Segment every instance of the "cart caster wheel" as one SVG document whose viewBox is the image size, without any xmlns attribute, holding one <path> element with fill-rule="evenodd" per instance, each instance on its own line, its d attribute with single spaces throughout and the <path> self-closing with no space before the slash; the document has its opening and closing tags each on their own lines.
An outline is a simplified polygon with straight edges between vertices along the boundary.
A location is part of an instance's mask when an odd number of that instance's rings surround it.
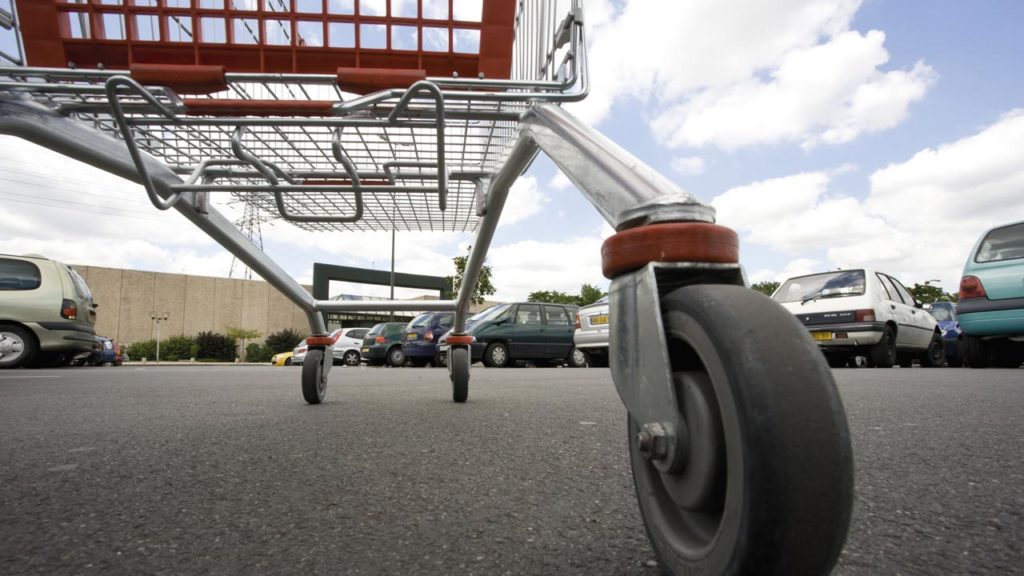
<svg viewBox="0 0 1024 576">
<path fill-rule="evenodd" d="M 845 415 L 830 370 L 823 356 L 793 315 L 761 295 L 739 286 L 693 285 L 676 289 L 661 299 L 670 367 L 685 431 L 678 436 L 674 462 L 665 462 L 665 427 L 628 419 L 630 457 L 639 505 L 652 546 L 666 574 L 827 574 L 841 553 L 850 518 L 853 489 L 852 455 Z"/>
<path fill-rule="evenodd" d="M 326 394 L 327 375 L 324 372 L 322 363 L 324 350 L 309 350 L 302 364 L 302 390 L 305 401 L 311 404 L 318 404 L 322 402 Z"/>
<path fill-rule="evenodd" d="M 448 361 L 451 368 L 450 376 L 452 387 L 453 401 L 457 403 L 463 403 L 468 399 L 469 369 L 470 363 L 469 352 L 466 348 L 456 347 L 449 348 L 449 357 Z"/>
</svg>

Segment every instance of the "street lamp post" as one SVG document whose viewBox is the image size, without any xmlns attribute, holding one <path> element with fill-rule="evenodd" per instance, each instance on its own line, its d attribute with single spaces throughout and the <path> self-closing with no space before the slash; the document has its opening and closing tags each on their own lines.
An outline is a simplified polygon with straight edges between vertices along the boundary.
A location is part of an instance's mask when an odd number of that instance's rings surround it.
<svg viewBox="0 0 1024 576">
<path fill-rule="evenodd" d="M 162 315 L 152 311 L 150 315 L 151 320 L 155 322 L 157 335 L 156 340 L 156 362 L 159 362 L 160 356 L 160 344 L 161 340 L 160 335 L 160 323 L 169 319 L 169 314 L 165 312 Z"/>
</svg>

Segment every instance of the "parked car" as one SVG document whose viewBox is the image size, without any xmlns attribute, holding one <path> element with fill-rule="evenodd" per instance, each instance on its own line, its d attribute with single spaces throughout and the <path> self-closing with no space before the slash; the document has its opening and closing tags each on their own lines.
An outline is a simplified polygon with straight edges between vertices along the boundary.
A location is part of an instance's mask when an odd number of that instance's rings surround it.
<svg viewBox="0 0 1024 576">
<path fill-rule="evenodd" d="M 96 305 L 85 281 L 71 266 L 39 256 L 0 255 L 0 368 L 14 368 L 22 366 L 48 366 L 69 364 L 79 353 L 90 353 L 95 343 Z"/>
<path fill-rule="evenodd" d="M 985 232 L 972 250 L 965 265 L 960 286 L 957 314 L 962 332 L 962 351 L 965 362 L 973 368 L 996 367 L 1019 367 L 1024 361 L 1024 221 L 997 227 Z"/>
<path fill-rule="evenodd" d="M 852 269 L 814 274 L 792 278 L 783 283 L 771 297 L 789 310 L 804 324 L 833 367 L 847 366 L 856 356 L 867 356 L 869 366 L 890 367 L 897 363 L 908 368 L 916 357 L 924 367 L 943 366 L 945 358 L 942 336 L 935 318 L 926 312 L 901 283 L 890 275 L 867 269 Z"/>
<path fill-rule="evenodd" d="M 506 367 L 517 361 L 531 361 L 535 363 L 549 363 L 565 364 L 571 367 L 586 367 L 586 358 L 582 350 L 575 347 L 573 337 L 574 326 L 572 321 L 577 310 L 575 306 L 545 303 L 523 302 L 495 306 L 476 315 L 467 322 L 467 334 L 475 338 L 471 348 L 472 361 L 482 361 L 487 367 Z"/>
<path fill-rule="evenodd" d="M 421 367 L 431 362 L 435 367 L 445 365 L 445 360 L 437 349 L 437 342 L 444 333 L 451 329 L 455 314 L 451 312 L 433 312 L 419 315 L 406 326 L 404 339 L 402 343 L 402 350 L 406 357 L 414 366 Z"/>
<path fill-rule="evenodd" d="M 935 317 L 943 336 L 947 365 L 951 367 L 960 367 L 963 363 L 961 351 L 961 329 L 958 322 L 955 303 L 949 302 L 934 302 L 924 304 L 924 309 Z"/>
<path fill-rule="evenodd" d="M 359 327 L 338 328 L 328 335 L 335 341 L 331 348 L 332 360 L 335 365 L 341 364 L 349 366 L 358 366 L 360 362 L 360 355 L 359 348 L 368 329 Z M 291 364 L 302 365 L 308 350 L 305 338 L 292 350 Z"/>
<path fill-rule="evenodd" d="M 120 346 L 112 339 L 100 336 L 95 336 L 95 342 L 91 351 L 87 353 L 82 353 L 74 357 L 71 364 L 75 366 L 103 366 L 108 364 L 114 366 L 121 366 L 125 360 Z"/>
<path fill-rule="evenodd" d="M 271 361 L 272 366 L 289 366 L 293 364 L 292 359 L 295 351 L 288 351 L 286 352 L 279 353 L 272 356 Z"/>
<path fill-rule="evenodd" d="M 607 295 L 597 301 L 581 308 L 576 312 L 575 329 L 573 338 L 575 346 L 582 351 L 589 366 L 605 367 L 609 365 L 609 299 Z"/>
<path fill-rule="evenodd" d="M 374 325 L 365 335 L 360 350 L 361 356 L 368 364 L 378 366 L 386 364 L 395 367 L 404 365 L 406 360 L 402 345 L 406 332 L 407 323 L 401 322 L 391 322 Z"/>
</svg>

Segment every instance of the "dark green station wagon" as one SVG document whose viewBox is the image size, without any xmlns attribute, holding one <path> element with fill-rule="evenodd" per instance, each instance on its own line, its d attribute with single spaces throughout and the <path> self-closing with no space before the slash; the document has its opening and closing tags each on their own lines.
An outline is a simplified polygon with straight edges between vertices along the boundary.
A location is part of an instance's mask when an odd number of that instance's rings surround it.
<svg viewBox="0 0 1024 576">
<path fill-rule="evenodd" d="M 472 347 L 472 357 L 474 361 L 482 361 L 488 367 L 504 367 L 516 360 L 526 360 L 548 363 L 563 363 L 572 367 L 583 367 L 587 364 L 584 354 L 573 345 L 574 319 L 577 307 L 568 305 L 526 302 L 495 306 L 475 316 L 467 328 L 467 333 L 475 337 Z"/>
</svg>

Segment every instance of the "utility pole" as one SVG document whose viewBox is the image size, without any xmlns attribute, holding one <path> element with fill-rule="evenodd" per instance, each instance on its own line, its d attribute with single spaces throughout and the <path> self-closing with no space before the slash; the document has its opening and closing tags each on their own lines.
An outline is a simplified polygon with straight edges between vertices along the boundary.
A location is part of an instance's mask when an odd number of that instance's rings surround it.
<svg viewBox="0 0 1024 576">
<path fill-rule="evenodd" d="M 153 311 L 150 315 L 152 321 L 155 322 L 157 336 L 156 339 L 156 362 L 159 362 L 160 356 L 160 344 L 161 340 L 160 333 L 160 327 L 161 321 L 165 321 L 169 319 L 169 313 L 166 312 L 161 315 Z"/>
</svg>

